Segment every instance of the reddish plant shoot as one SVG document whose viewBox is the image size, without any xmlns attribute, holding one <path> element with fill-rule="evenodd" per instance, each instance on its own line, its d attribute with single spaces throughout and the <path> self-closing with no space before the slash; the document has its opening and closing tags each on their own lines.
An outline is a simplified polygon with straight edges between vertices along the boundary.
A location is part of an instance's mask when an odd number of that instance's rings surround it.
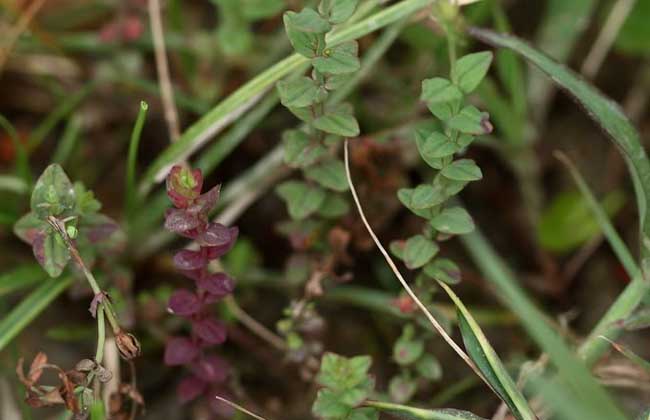
<svg viewBox="0 0 650 420">
<path fill-rule="evenodd" d="M 226 361 L 209 350 L 214 346 L 221 344 L 226 340 L 226 329 L 223 323 L 213 317 L 210 305 L 222 299 L 234 290 L 234 280 L 224 273 L 211 273 L 208 268 L 210 262 L 219 258 L 229 251 L 237 240 L 238 232 L 237 226 L 230 228 L 218 223 L 210 222 L 209 215 L 214 208 L 219 197 L 219 185 L 202 194 L 203 178 L 200 170 L 177 165 L 172 168 L 167 178 L 167 193 L 174 206 L 166 212 L 165 228 L 184 237 L 192 239 L 199 245 L 197 250 L 184 249 L 176 253 L 173 258 L 174 265 L 180 272 L 191 280 L 193 287 L 176 290 L 169 299 L 168 307 L 169 311 L 188 320 L 192 326 L 190 336 L 176 336 L 169 339 L 166 345 L 164 358 L 167 365 L 172 366 L 185 365 L 191 373 L 180 382 L 177 391 L 179 399 L 183 402 L 191 401 L 203 395 L 211 399 L 212 395 L 221 391 L 230 371 Z"/>
</svg>

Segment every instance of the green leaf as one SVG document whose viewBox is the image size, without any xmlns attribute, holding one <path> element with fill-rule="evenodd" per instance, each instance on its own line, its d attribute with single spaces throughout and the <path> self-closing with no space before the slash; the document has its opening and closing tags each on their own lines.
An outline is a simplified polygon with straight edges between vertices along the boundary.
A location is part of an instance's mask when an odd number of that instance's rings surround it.
<svg viewBox="0 0 650 420">
<path fill-rule="evenodd" d="M 49 216 L 60 216 L 65 212 L 69 212 L 73 210 L 75 205 L 75 198 L 74 189 L 72 184 L 60 165 L 56 164 L 51 164 L 44 171 L 37 181 L 34 187 L 31 198 L 31 209 L 40 219 L 45 219 Z"/>
<path fill-rule="evenodd" d="M 588 201 L 579 191 L 568 191 L 557 194 L 551 201 L 547 208 L 543 210 L 537 230 L 538 239 L 543 248 L 558 253 L 567 253 L 581 246 L 594 238 L 602 232 L 599 222 L 594 216 Z M 613 216 L 622 208 L 625 201 L 625 195 L 620 191 L 613 191 L 605 196 L 601 205 L 607 215 Z"/>
<path fill-rule="evenodd" d="M 545 73 L 551 76 L 552 80 L 571 94 L 587 109 L 589 116 L 602 126 L 621 150 L 626 158 L 634 183 L 639 211 L 640 229 L 643 238 L 650 238 L 650 212 L 648 212 L 648 203 L 650 199 L 650 162 L 642 145 L 637 132 L 616 103 L 605 97 L 598 91 L 566 67 L 555 62 L 547 56 L 537 51 L 522 41 L 514 37 L 498 34 L 490 31 L 472 28 L 470 32 L 475 36 L 494 45 L 511 49 L 538 67 Z M 643 257 L 650 255 L 650 250 L 643 250 Z"/>
<path fill-rule="evenodd" d="M 94 193 L 90 190 L 86 189 L 83 183 L 79 182 L 74 182 L 74 188 L 76 200 L 75 212 L 81 215 L 86 215 L 93 214 L 101 210 L 102 206 L 100 202 L 95 198 Z"/>
<path fill-rule="evenodd" d="M 63 278 L 47 280 L 40 286 L 23 299 L 15 306 L 11 310 L 0 322 L 0 351 L 4 350 L 6 346 L 48 306 L 57 297 L 71 285 L 74 281 L 73 277 L 69 276 Z"/>
<path fill-rule="evenodd" d="M 326 44 L 324 33 L 317 33 L 299 30 L 294 21 L 297 15 L 295 12 L 285 12 L 283 19 L 286 32 L 291 44 L 297 53 L 307 58 L 312 58 L 318 56 Z"/>
<path fill-rule="evenodd" d="M 438 409 L 432 410 L 419 408 L 386 402 L 374 401 L 367 401 L 366 405 L 405 420 L 487 420 L 469 412 L 455 409 Z"/>
<path fill-rule="evenodd" d="M 454 83 L 466 94 L 470 93 L 476 89 L 487 73 L 493 58 L 493 54 L 489 51 L 485 51 L 466 55 L 457 60 L 452 70 L 451 76 Z"/>
<path fill-rule="evenodd" d="M 441 193 L 445 200 L 449 199 L 460 192 L 468 183 L 465 181 L 452 180 L 443 176 L 439 172 L 434 179 L 433 183 L 434 187 L 440 189 Z"/>
<path fill-rule="evenodd" d="M 288 130 L 283 133 L 284 162 L 289 166 L 295 168 L 303 168 L 313 164 L 319 159 L 326 155 L 327 151 L 320 143 L 311 140 L 306 132 L 299 130 Z"/>
<path fill-rule="evenodd" d="M 324 190 L 315 186 L 310 186 L 305 183 L 297 181 L 286 181 L 278 186 L 276 189 L 277 194 L 287 203 L 289 214 L 292 219 L 299 220 L 306 218 L 317 211 L 324 202 L 326 195 Z"/>
<path fill-rule="evenodd" d="M 368 378 L 368 371 L 372 361 L 369 356 L 357 356 L 348 358 L 329 352 L 322 357 L 320 369 L 317 379 L 318 383 L 334 390 L 347 390 L 362 385 L 366 385 L 365 383 Z"/>
<path fill-rule="evenodd" d="M 398 190 L 397 194 L 398 198 L 402 204 L 414 213 L 419 216 L 428 219 L 431 215 L 432 208 L 424 209 L 419 209 L 414 207 L 412 198 L 414 193 L 415 189 L 403 188 Z"/>
<path fill-rule="evenodd" d="M 488 134 L 492 131 L 492 127 L 489 121 L 489 115 L 470 105 L 463 108 L 460 112 L 449 119 L 446 124 L 451 128 L 467 134 L 476 135 Z"/>
<path fill-rule="evenodd" d="M 409 378 L 404 375 L 398 375 L 390 379 L 389 385 L 389 394 L 392 400 L 398 403 L 405 403 L 412 399 L 415 394 L 417 390 L 417 385 L 415 381 Z"/>
<path fill-rule="evenodd" d="M 70 258 L 70 253 L 59 233 L 54 231 L 48 231 L 36 237 L 33 243 L 34 253 L 38 262 L 51 277 L 57 277 L 61 274 Z"/>
<path fill-rule="evenodd" d="M 332 47 L 326 47 L 323 51 L 321 56 L 312 59 L 312 64 L 319 72 L 333 74 L 345 74 L 357 71 L 360 67 L 360 61 L 358 57 L 358 44 L 355 40 Z"/>
<path fill-rule="evenodd" d="M 412 190 L 410 205 L 413 209 L 420 210 L 430 208 L 440 204 L 444 201 L 444 197 L 441 196 L 440 190 L 435 188 L 429 184 L 421 184 Z"/>
<path fill-rule="evenodd" d="M 358 4 L 358 0 L 322 0 L 319 6 L 319 11 L 323 17 L 333 24 L 339 24 L 348 20 L 353 14 Z"/>
<path fill-rule="evenodd" d="M 339 160 L 335 159 L 330 159 L 309 167 L 304 170 L 305 176 L 309 179 L 318 183 L 322 186 L 329 189 L 340 192 L 346 191 L 349 187 L 347 181 L 344 163 Z"/>
<path fill-rule="evenodd" d="M 412 326 L 408 325 L 404 328 L 401 336 L 395 343 L 393 347 L 393 359 L 400 365 L 404 366 L 412 364 L 421 357 L 424 351 L 424 343 L 422 340 L 414 339 Z"/>
<path fill-rule="evenodd" d="M 442 175 L 451 180 L 466 181 L 474 181 L 482 179 L 482 174 L 481 170 L 472 159 L 460 159 L 452 163 L 441 170 Z"/>
<path fill-rule="evenodd" d="M 28 244 L 32 244 L 36 236 L 39 232 L 43 232 L 49 228 L 49 224 L 40 218 L 33 212 L 29 212 L 20 218 L 14 225 L 13 230 L 16 236 Z"/>
<path fill-rule="evenodd" d="M 428 263 L 437 253 L 439 249 L 438 245 L 434 242 L 421 235 L 415 235 L 407 240 L 405 246 L 403 256 L 404 254 L 404 262 L 409 269 L 416 269 L 421 267 Z"/>
<path fill-rule="evenodd" d="M 469 233 L 475 229 L 474 223 L 471 217 L 463 207 L 451 207 L 449 208 L 445 208 L 442 212 L 431 219 L 430 223 L 432 227 L 441 232 L 448 234 L 464 234 Z"/>
<path fill-rule="evenodd" d="M 290 26 L 297 31 L 315 33 L 326 33 L 331 29 L 331 25 L 326 20 L 322 18 L 318 12 L 310 8 L 305 8 L 298 13 L 292 12 L 288 12 L 284 15 L 290 15 Z"/>
<path fill-rule="evenodd" d="M 461 237 L 470 254 L 483 274 L 494 285 L 498 295 L 506 306 L 516 314 L 522 325 L 542 350 L 549 355 L 550 360 L 559 368 L 555 371 L 557 376 L 550 387 L 558 395 L 566 397 L 570 407 L 578 408 L 582 411 L 587 411 L 592 415 L 564 418 L 587 418 L 597 420 L 622 420 L 626 418 L 616 406 L 611 397 L 597 382 L 587 367 L 594 363 L 596 357 L 602 353 L 591 350 L 587 352 L 580 351 L 582 357 L 577 357 L 556 330 L 548 324 L 547 318 L 526 295 L 505 262 L 492 248 L 478 230 L 470 234 Z M 603 323 L 607 329 L 618 319 L 625 316 L 623 310 L 610 314 L 609 321 Z M 560 408 L 553 396 L 544 396 L 545 403 Z M 596 337 L 597 342 L 605 343 Z"/>
<path fill-rule="evenodd" d="M 438 77 L 422 80 L 422 90 L 420 99 L 430 105 L 435 105 L 451 103 L 461 101 L 463 98 L 463 94 L 458 87 L 453 84 L 450 80 Z"/>
<path fill-rule="evenodd" d="M 373 408 L 364 407 L 362 408 L 358 408 L 351 410 L 349 414 L 343 420 L 379 420 L 379 413 Z"/>
<path fill-rule="evenodd" d="M 441 379 L 443 374 L 442 366 L 438 360 L 433 355 L 429 354 L 424 354 L 416 363 L 415 368 L 418 374 L 422 377 L 432 381 L 437 381 Z"/>
<path fill-rule="evenodd" d="M 536 420 L 537 418 L 507 371 L 478 324 L 469 312 L 463 303 L 447 284 L 439 282 L 440 286 L 445 290 L 457 307 L 458 322 L 465 346 L 468 354 L 494 390 L 508 406 L 515 417 L 520 420 Z"/>
<path fill-rule="evenodd" d="M 452 260 L 441 258 L 437 258 L 432 262 L 424 266 L 423 270 L 426 275 L 436 280 L 452 285 L 458 284 L 462 279 L 462 274 L 460 269 Z"/>
<path fill-rule="evenodd" d="M 313 126 L 317 129 L 332 134 L 339 135 L 345 137 L 355 137 L 359 135 L 360 131 L 358 123 L 352 113 L 351 107 L 347 106 L 344 104 L 332 109 L 328 109 L 325 114 L 313 121 Z"/>
<path fill-rule="evenodd" d="M 330 389 L 325 388 L 318 391 L 312 410 L 314 414 L 322 418 L 331 419 L 344 418 L 350 409 L 349 406 L 341 401 L 341 392 L 336 392 Z"/>
<path fill-rule="evenodd" d="M 348 202 L 339 194 L 335 194 L 329 193 L 318 211 L 318 214 L 326 218 L 338 218 L 348 213 L 350 208 Z"/>
<path fill-rule="evenodd" d="M 416 143 L 419 153 L 425 162 L 436 169 L 440 169 L 440 159 L 446 157 L 451 156 L 459 150 L 458 146 L 448 137 L 442 133 L 436 131 L 428 132 L 419 128 L 416 132 Z"/>
<path fill-rule="evenodd" d="M 624 241 L 619 235 L 609 219 L 615 214 L 616 209 L 603 207 L 599 202 L 591 191 L 587 183 L 582 176 L 577 168 L 568 157 L 560 153 L 555 156 L 564 164 L 570 172 L 574 180 L 591 211 L 593 216 L 616 255 L 630 277 L 633 278 L 639 274 L 639 268 L 635 260 Z M 618 191 L 614 191 L 609 195 L 614 195 Z M 625 196 L 621 196 L 621 200 L 625 200 Z M 607 200 L 608 196 L 604 198 Z"/>
<path fill-rule="evenodd" d="M 319 88 L 312 78 L 304 77 L 299 77 L 301 78 L 280 81 L 276 84 L 282 105 L 286 107 L 305 107 L 313 104 L 317 100 Z"/>
</svg>

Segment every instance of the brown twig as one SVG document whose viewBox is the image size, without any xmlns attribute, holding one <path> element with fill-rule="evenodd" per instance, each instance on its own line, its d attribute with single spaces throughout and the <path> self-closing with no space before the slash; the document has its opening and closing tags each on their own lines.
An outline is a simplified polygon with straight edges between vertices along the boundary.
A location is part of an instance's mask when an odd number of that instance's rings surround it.
<svg viewBox="0 0 650 420">
<path fill-rule="evenodd" d="M 156 65 L 160 87 L 162 104 L 163 106 L 165 119 L 167 124 L 170 138 L 172 142 L 176 141 L 180 136 L 179 120 L 174 98 L 174 94 L 169 72 L 169 66 L 166 51 L 159 0 L 148 0 L 148 6 L 154 49 Z"/>
<path fill-rule="evenodd" d="M 5 45 L 0 48 L 0 74 L 4 66 L 15 43 L 21 34 L 26 30 L 33 18 L 38 12 L 44 4 L 46 0 L 34 0 L 24 12 L 17 22 L 5 36 L 0 37 L 0 39 L 4 38 L 4 43 Z"/>
<path fill-rule="evenodd" d="M 449 335 L 444 328 L 419 299 L 410 287 L 399 271 L 396 265 L 377 237 L 372 228 L 367 220 L 352 181 L 349 164 L 348 141 L 347 138 L 344 145 L 344 159 L 347 179 L 350 189 L 352 195 L 360 216 L 369 234 L 384 257 L 389 266 L 407 293 L 429 321 L 433 327 L 468 366 L 492 389 L 492 387 L 471 359 Z"/>
</svg>

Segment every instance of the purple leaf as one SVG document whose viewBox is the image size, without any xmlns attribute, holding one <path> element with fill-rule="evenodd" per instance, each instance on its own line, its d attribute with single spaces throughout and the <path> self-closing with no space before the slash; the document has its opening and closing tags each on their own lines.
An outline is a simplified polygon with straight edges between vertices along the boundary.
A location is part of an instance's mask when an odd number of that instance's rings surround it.
<svg viewBox="0 0 650 420">
<path fill-rule="evenodd" d="M 235 242 L 237 238 L 239 232 L 237 227 L 229 227 L 230 237 L 230 241 L 224 245 L 208 247 L 204 247 L 207 260 L 213 260 L 219 258 L 225 254 L 231 249 Z"/>
<path fill-rule="evenodd" d="M 217 223 L 210 223 L 205 231 L 196 239 L 200 246 L 205 247 L 210 247 L 229 245 L 232 239 L 232 234 L 229 228 L 221 224 Z"/>
<path fill-rule="evenodd" d="M 194 202 L 190 209 L 194 213 L 199 214 L 206 215 L 212 211 L 215 207 L 219 197 L 220 193 L 220 185 L 217 185 L 205 193 L 199 196 Z"/>
<path fill-rule="evenodd" d="M 177 392 L 178 398 L 182 404 L 191 401 L 195 399 L 202 394 L 203 394 L 207 387 L 207 383 L 204 381 L 194 376 L 184 378 L 178 385 L 177 388 Z"/>
<path fill-rule="evenodd" d="M 45 254 L 44 245 L 47 234 L 45 231 L 37 231 L 33 236 L 32 242 L 33 252 L 36 259 L 41 266 L 45 266 Z"/>
<path fill-rule="evenodd" d="M 174 265 L 177 269 L 182 270 L 195 270 L 205 266 L 207 264 L 207 260 L 204 255 L 201 251 L 182 250 L 174 255 L 173 260 Z"/>
<path fill-rule="evenodd" d="M 203 223 L 200 218 L 184 209 L 167 209 L 165 216 L 165 228 L 173 232 L 180 233 L 195 229 Z"/>
<path fill-rule="evenodd" d="M 204 278 L 197 280 L 197 286 L 201 289 L 205 290 L 211 295 L 218 297 L 223 297 L 231 293 L 234 289 L 234 283 L 233 279 L 224 273 L 215 273 L 217 274 L 212 274 Z"/>
<path fill-rule="evenodd" d="M 174 314 L 181 316 L 190 316 L 200 311 L 202 306 L 200 299 L 193 293 L 185 289 L 181 289 L 174 292 L 169 299 L 168 308 Z"/>
<path fill-rule="evenodd" d="M 204 381 L 211 383 L 221 383 L 225 381 L 229 373 L 229 366 L 227 362 L 217 355 L 208 355 L 208 356 L 201 358 L 194 362 L 191 368 L 194 375 Z"/>
<path fill-rule="evenodd" d="M 17 221 L 14 226 L 14 232 L 20 239 L 29 244 L 33 244 L 34 240 L 39 233 L 43 234 L 45 230 L 49 225 L 45 221 L 38 218 L 35 213 L 29 212 Z"/>
<path fill-rule="evenodd" d="M 87 236 L 89 241 L 92 243 L 100 242 L 108 238 L 119 229 L 119 224 L 109 217 L 102 214 L 91 214 L 82 217 L 80 227 Z"/>
<path fill-rule="evenodd" d="M 204 319 L 193 322 L 193 330 L 195 334 L 205 342 L 209 344 L 220 344 L 225 341 L 227 334 L 225 325 L 213 318 L 206 318 Z"/>
<path fill-rule="evenodd" d="M 164 359 L 165 364 L 171 366 L 187 364 L 193 361 L 199 355 L 199 347 L 189 339 L 184 337 L 173 337 L 167 342 L 165 350 Z"/>
</svg>

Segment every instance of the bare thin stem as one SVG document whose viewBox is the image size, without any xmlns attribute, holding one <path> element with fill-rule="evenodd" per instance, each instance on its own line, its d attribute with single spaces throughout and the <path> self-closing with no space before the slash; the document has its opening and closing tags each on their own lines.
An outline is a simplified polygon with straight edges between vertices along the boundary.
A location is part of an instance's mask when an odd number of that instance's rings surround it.
<svg viewBox="0 0 650 420">
<path fill-rule="evenodd" d="M 233 402 L 223 397 L 217 395 L 215 398 L 220 401 L 234 408 L 239 411 L 248 415 L 258 420 L 268 420 L 263 417 L 260 416 Z"/>
<path fill-rule="evenodd" d="M 49 216 L 47 222 L 59 233 L 65 244 L 73 259 L 81 269 L 95 295 L 103 293 L 97 281 L 91 271 L 87 268 L 76 247 L 71 240 L 66 231 L 64 222 L 52 216 Z M 103 299 L 100 309 L 102 308 L 112 328 L 114 334 L 117 335 L 121 330 L 120 326 L 109 299 Z"/>
<path fill-rule="evenodd" d="M 225 300 L 226 305 L 233 314 L 238 320 L 240 322 L 252 332 L 263 340 L 267 342 L 278 350 L 285 351 L 287 346 L 283 339 L 268 329 L 252 317 L 240 307 L 232 296 L 228 296 Z"/>
<path fill-rule="evenodd" d="M 25 11 L 11 30 L 4 36 L 3 45 L 0 49 L 0 72 L 1 72 L 18 37 L 26 30 L 34 16 L 35 16 L 44 4 L 46 0 L 36 0 L 30 4 L 30 5 Z"/>
<path fill-rule="evenodd" d="M 455 342 L 449 335 L 442 326 L 419 299 L 412 290 L 399 271 L 396 265 L 375 234 L 366 218 L 352 181 L 349 165 L 348 140 L 346 140 L 344 147 L 344 157 L 347 180 L 354 200 L 360 216 L 368 232 L 385 259 L 404 289 L 418 307 L 424 314 L 434 328 L 450 346 L 473 371 L 491 387 L 480 371 L 469 357 Z"/>
<path fill-rule="evenodd" d="M 618 0 L 612 9 L 606 23 L 592 47 L 581 68 L 581 73 L 589 79 L 592 79 L 597 73 L 601 66 L 615 39 L 627 17 L 637 0 Z"/>
<path fill-rule="evenodd" d="M 171 142 L 176 141 L 180 136 L 179 120 L 174 98 L 174 94 L 170 78 L 168 61 L 166 51 L 159 0 L 148 0 L 148 6 L 155 56 L 156 65 L 160 86 L 162 103 L 164 110 L 165 119 L 168 127 Z"/>
</svg>

